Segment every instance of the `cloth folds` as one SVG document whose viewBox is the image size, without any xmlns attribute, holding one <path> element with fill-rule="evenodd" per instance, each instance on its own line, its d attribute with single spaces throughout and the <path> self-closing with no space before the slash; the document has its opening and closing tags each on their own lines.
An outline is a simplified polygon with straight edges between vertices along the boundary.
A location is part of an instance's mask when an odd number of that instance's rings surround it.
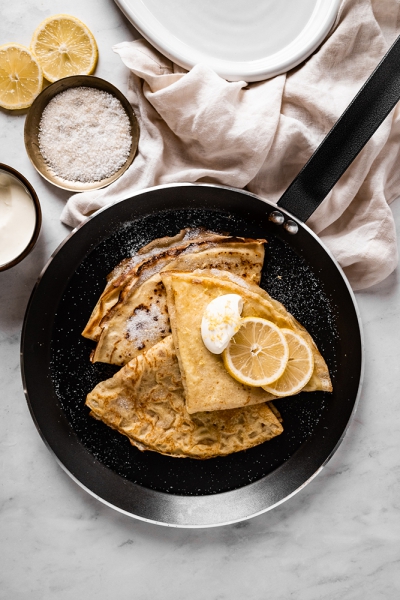
<svg viewBox="0 0 400 600">
<path fill-rule="evenodd" d="M 188 72 L 178 67 L 143 40 L 120 43 L 113 48 L 130 71 L 128 95 L 139 121 L 140 137 L 138 153 L 132 165 L 121 178 L 106 188 L 71 196 L 60 218 L 67 225 L 76 226 L 96 210 L 112 202 L 129 197 L 131 193 L 155 185 L 183 182 L 210 182 L 246 189 L 272 202 L 277 201 L 369 76 L 400 31 L 400 0 L 343 0 L 334 29 L 318 50 L 306 61 L 286 74 L 259 83 L 227 82 L 201 63 Z M 394 270 L 398 259 L 395 228 L 389 204 L 400 195 L 400 108 L 395 108 L 307 223 L 330 249 L 343 268 L 354 289 L 366 288 L 382 280 Z"/>
</svg>

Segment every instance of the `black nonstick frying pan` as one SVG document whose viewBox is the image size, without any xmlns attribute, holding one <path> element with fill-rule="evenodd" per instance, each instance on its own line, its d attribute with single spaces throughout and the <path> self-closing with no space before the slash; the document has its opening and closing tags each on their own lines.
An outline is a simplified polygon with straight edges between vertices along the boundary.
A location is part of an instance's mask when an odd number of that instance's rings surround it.
<svg viewBox="0 0 400 600">
<path fill-rule="evenodd" d="M 26 313 L 22 334 L 21 353 L 22 374 L 30 411 L 42 438 L 71 477 L 91 494 L 112 507 L 131 516 L 163 525 L 187 527 L 206 527 L 236 522 L 269 510 L 301 489 L 321 470 L 341 442 L 359 397 L 363 366 L 361 326 L 353 294 L 341 269 L 319 239 L 304 223 L 355 157 L 400 97 L 400 43 L 398 39 L 367 83 L 276 206 L 244 191 L 213 185 L 179 184 L 148 189 L 99 211 L 71 234 L 50 259 L 33 291 Z M 275 402 L 283 417 L 284 433 L 271 441 L 246 451 L 223 457 L 201 461 L 168 457 L 151 452 L 140 453 L 126 438 L 90 417 L 84 403 L 86 394 L 100 381 L 111 376 L 118 368 L 88 361 L 92 343 L 80 334 L 104 286 L 106 276 L 118 262 L 154 238 L 175 234 L 182 227 L 199 225 L 247 237 L 266 237 L 268 241 L 261 285 L 285 305 L 313 336 L 328 364 L 333 382 L 334 393 L 305 393 Z"/>
</svg>

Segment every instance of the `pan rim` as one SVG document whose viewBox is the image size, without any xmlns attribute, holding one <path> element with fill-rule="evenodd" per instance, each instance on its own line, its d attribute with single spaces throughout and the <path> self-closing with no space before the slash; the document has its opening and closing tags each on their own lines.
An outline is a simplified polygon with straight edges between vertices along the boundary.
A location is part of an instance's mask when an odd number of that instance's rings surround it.
<svg viewBox="0 0 400 600">
<path fill-rule="evenodd" d="M 83 489 L 106 505 L 123 514 L 150 523 L 169 527 L 190 528 L 204 528 L 221 526 L 235 523 L 252 518 L 270 510 L 281 504 L 296 494 L 318 475 L 335 453 L 342 442 L 357 408 L 361 392 L 365 366 L 364 351 L 364 335 L 359 310 L 354 293 L 343 271 L 330 251 L 315 233 L 306 225 L 289 212 L 251 192 L 232 187 L 215 184 L 193 183 L 177 183 L 150 187 L 130 194 L 127 198 L 117 200 L 101 208 L 74 229 L 70 233 L 53 252 L 40 274 L 32 292 L 25 314 L 21 338 L 21 371 L 25 395 L 31 415 L 41 437 L 64 471 Z M 29 398 L 24 367 L 24 341 L 27 318 L 32 299 L 41 280 L 56 255 L 75 233 L 102 212 L 121 202 L 154 190 L 178 187 L 203 187 L 223 189 L 250 196 L 275 208 L 297 223 L 311 235 L 326 252 L 336 267 L 348 291 L 353 304 L 360 334 L 361 353 L 360 358 L 360 373 L 358 389 L 351 413 L 338 441 L 327 457 L 311 476 L 294 490 L 276 502 L 262 509 L 234 518 L 228 518 L 218 522 L 196 523 L 166 522 L 150 518 L 130 512 L 108 501 L 89 488 L 72 473 L 62 462 L 46 439 L 35 417 Z M 202 498 L 207 499 L 230 495 L 234 495 L 240 490 L 232 490 L 215 494 L 199 496 L 187 496 L 176 494 L 170 495 L 154 490 L 147 490 L 152 494 L 185 499 Z M 243 487 L 242 490 L 263 481 L 265 478 Z"/>
</svg>

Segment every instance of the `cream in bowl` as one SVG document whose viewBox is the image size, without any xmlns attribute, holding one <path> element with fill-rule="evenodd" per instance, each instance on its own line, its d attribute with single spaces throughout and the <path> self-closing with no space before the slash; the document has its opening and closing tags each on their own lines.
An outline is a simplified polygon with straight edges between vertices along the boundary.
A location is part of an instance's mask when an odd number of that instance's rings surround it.
<svg viewBox="0 0 400 600">
<path fill-rule="evenodd" d="M 0 163 L 0 271 L 8 269 L 22 260 L 32 249 L 39 234 L 41 223 L 41 213 L 39 201 L 34 190 L 27 180 L 14 169 L 6 165 Z"/>
</svg>

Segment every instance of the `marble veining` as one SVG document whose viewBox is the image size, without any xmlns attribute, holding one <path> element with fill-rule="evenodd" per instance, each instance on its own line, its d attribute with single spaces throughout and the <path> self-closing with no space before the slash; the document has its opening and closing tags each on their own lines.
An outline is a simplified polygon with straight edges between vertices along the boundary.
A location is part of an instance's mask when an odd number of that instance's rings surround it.
<svg viewBox="0 0 400 600">
<path fill-rule="evenodd" d="M 24 151 L 23 132 L 25 113 L 13 114 L 0 110 L 0 161 L 17 168 L 30 180 L 39 195 L 43 210 L 43 229 L 34 252 L 16 268 L 0 274 L 0 455 L 1 473 L 0 496 L 0 600 L 70 600 L 78 598 L 105 600 L 109 598 L 219 600 L 261 600 L 268 597 L 274 600 L 395 600 L 400 597 L 400 338 L 400 283 L 397 271 L 378 286 L 356 294 L 365 331 L 365 379 L 358 410 L 338 451 L 318 476 L 298 494 L 268 513 L 238 524 L 207 530 L 170 529 L 138 521 L 116 512 L 86 493 L 60 468 L 38 434 L 30 416 L 23 393 L 19 367 L 19 341 L 24 312 L 35 281 L 53 251 L 69 231 L 58 219 L 69 194 L 50 185 L 35 172 Z M 100 60 L 96 73 L 126 91 L 128 72 L 111 48 L 113 44 L 139 36 L 111 0 L 22 0 L 1 6 L 0 44 L 13 41 L 28 45 L 34 28 L 44 17 L 62 12 L 76 15 L 90 26 L 99 44 Z M 400 204 L 397 200 L 392 206 L 400 232 Z"/>
</svg>

